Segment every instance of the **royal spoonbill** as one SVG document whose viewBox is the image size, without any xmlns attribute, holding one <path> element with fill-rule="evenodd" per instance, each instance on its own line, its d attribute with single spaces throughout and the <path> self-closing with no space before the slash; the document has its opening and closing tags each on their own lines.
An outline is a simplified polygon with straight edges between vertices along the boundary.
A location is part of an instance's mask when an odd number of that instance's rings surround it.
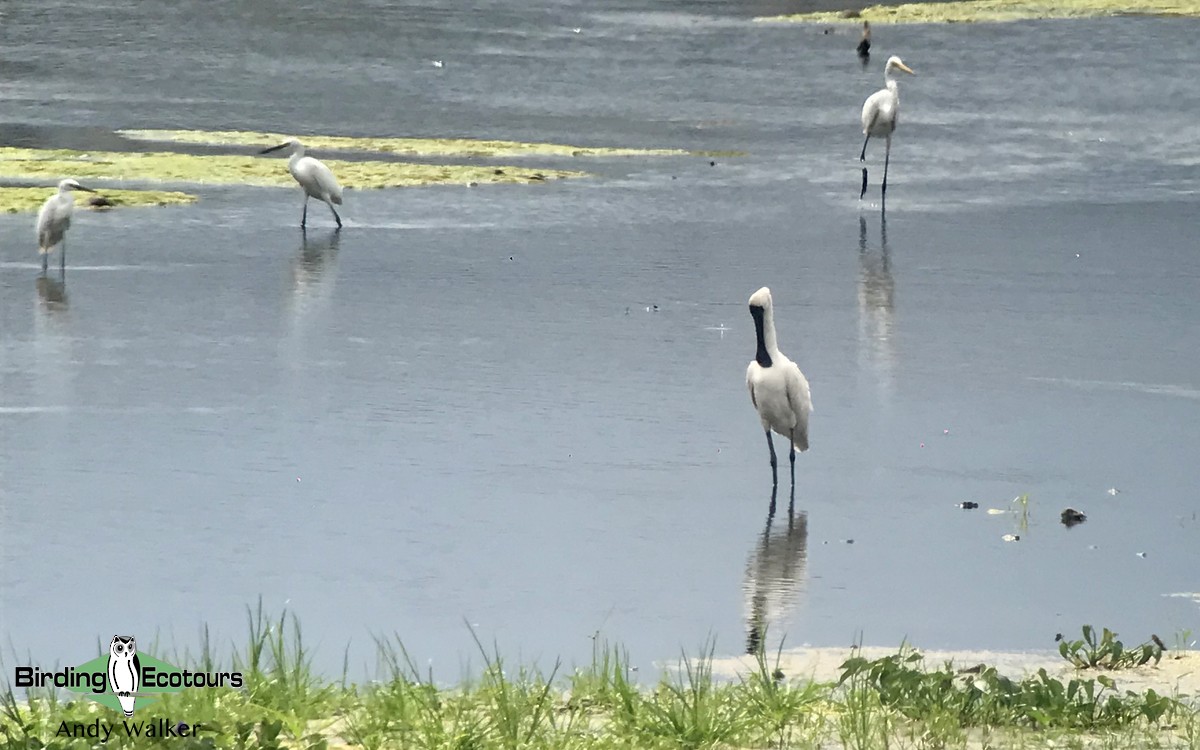
<svg viewBox="0 0 1200 750">
<path fill-rule="evenodd" d="M 48 265 L 48 255 L 53 252 L 55 246 L 61 244 L 60 257 L 60 271 L 65 271 L 65 256 L 66 252 L 65 233 L 69 229 L 74 208 L 74 198 L 71 191 L 80 190 L 87 192 L 97 192 L 83 186 L 75 180 L 69 178 L 58 182 L 58 191 L 44 202 L 38 214 L 36 228 L 39 250 L 42 260 L 42 271 L 46 272 Z"/>
<path fill-rule="evenodd" d="M 342 222 L 333 204 L 342 205 L 342 190 L 331 170 L 319 160 L 305 155 L 305 149 L 302 143 L 295 139 L 290 139 L 282 143 L 262 150 L 259 154 L 264 154 L 285 149 L 291 154 L 288 164 L 289 171 L 303 189 L 305 194 L 304 208 L 300 228 L 306 228 L 307 208 L 309 197 L 323 201 L 330 209 L 334 216 L 338 228 L 342 228 Z"/>
<path fill-rule="evenodd" d="M 795 484 L 795 454 L 797 449 L 803 452 L 808 449 L 808 421 L 812 408 L 809 383 L 797 365 L 782 354 L 777 344 L 770 289 L 763 286 L 749 298 L 749 307 L 756 327 L 757 347 L 755 358 L 748 366 L 746 380 L 752 402 L 758 413 L 768 441 L 774 488 L 777 484 L 777 460 L 771 433 L 772 429 L 789 440 L 792 483 L 793 493 Z"/>
<path fill-rule="evenodd" d="M 885 88 L 878 91 L 867 98 L 862 109 L 861 120 L 865 137 L 862 151 L 860 155 L 860 162 L 864 162 L 867 145 L 872 135 L 885 137 L 885 168 L 881 191 L 882 196 L 886 196 L 888 166 L 892 135 L 898 123 L 899 101 L 898 85 L 892 76 L 896 69 L 915 76 L 914 71 L 904 64 L 898 56 L 890 56 L 885 66 Z M 865 195 L 868 177 L 867 169 L 864 165 L 862 169 L 862 184 L 860 199 Z"/>
</svg>

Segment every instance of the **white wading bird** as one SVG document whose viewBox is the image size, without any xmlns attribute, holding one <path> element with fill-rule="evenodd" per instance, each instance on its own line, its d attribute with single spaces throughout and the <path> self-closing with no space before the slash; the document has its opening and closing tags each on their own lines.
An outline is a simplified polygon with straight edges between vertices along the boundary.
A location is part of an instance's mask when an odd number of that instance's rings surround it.
<svg viewBox="0 0 1200 750">
<path fill-rule="evenodd" d="M 325 164 L 314 158 L 305 156 L 305 149 L 302 143 L 295 139 L 289 139 L 281 144 L 261 150 L 260 155 L 288 148 L 291 155 L 288 164 L 289 171 L 305 192 L 304 210 L 302 215 L 301 228 L 306 226 L 308 199 L 312 197 L 322 201 L 329 207 L 335 218 L 338 228 L 342 228 L 342 222 L 333 204 L 342 205 L 342 190 L 331 170 Z"/>
<path fill-rule="evenodd" d="M 96 192 L 81 185 L 75 180 L 67 178 L 59 182 L 57 193 L 47 199 L 39 211 L 36 226 L 39 250 L 42 260 L 42 271 L 46 272 L 48 265 L 48 255 L 53 252 L 54 247 L 61 243 L 60 258 L 60 270 L 65 272 L 65 256 L 66 252 L 65 233 L 69 229 L 74 207 L 74 198 L 70 191 L 77 190 Z"/>
<path fill-rule="evenodd" d="M 768 441 L 773 478 L 773 487 L 777 485 L 777 460 L 771 433 L 772 429 L 789 440 L 793 493 L 795 484 L 795 452 L 808 450 L 808 421 L 812 408 L 809 383 L 797 365 L 781 353 L 777 345 L 770 290 L 763 286 L 749 298 L 750 311 L 756 326 L 757 348 L 755 359 L 748 366 L 746 379 L 752 402 L 758 412 Z"/>
<path fill-rule="evenodd" d="M 898 122 L 899 104 L 898 83 L 892 78 L 893 70 L 899 70 L 912 75 L 917 75 L 897 56 L 891 56 L 887 61 L 885 68 L 885 87 L 870 96 L 864 103 L 861 118 L 863 132 L 865 136 L 860 162 L 865 162 L 867 144 L 872 135 L 885 137 L 885 168 L 881 191 L 882 196 L 886 196 L 888 164 L 892 134 L 896 128 Z M 865 194 L 868 176 L 865 165 L 862 169 L 862 184 L 860 201 Z"/>
</svg>

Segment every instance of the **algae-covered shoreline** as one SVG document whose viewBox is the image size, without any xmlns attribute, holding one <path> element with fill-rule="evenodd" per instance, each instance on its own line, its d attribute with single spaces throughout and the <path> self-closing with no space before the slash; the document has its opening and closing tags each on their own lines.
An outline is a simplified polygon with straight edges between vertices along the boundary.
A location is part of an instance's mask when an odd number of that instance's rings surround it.
<svg viewBox="0 0 1200 750">
<path fill-rule="evenodd" d="M 1200 0 L 1067 0 L 1057 3 L 1040 0 L 958 0 L 949 2 L 927 2 L 871 5 L 859 11 L 828 11 L 761 17 L 754 19 L 759 22 L 834 23 L 858 24 L 865 20 L 878 24 L 962 23 L 991 23 L 1016 21 L 1090 18 L 1134 15 L 1200 18 Z"/>
<path fill-rule="evenodd" d="M 646 149 L 615 147 L 589 147 L 539 142 L 457 138 L 361 137 L 326 135 L 303 135 L 250 131 L 228 131 L 125 129 L 116 132 L 123 137 L 136 141 L 205 145 L 264 146 L 274 145 L 288 138 L 299 138 L 309 150 L 382 153 L 406 156 L 480 158 L 528 156 L 570 157 L 682 156 L 690 153 L 680 149 Z"/>
<path fill-rule="evenodd" d="M 75 201 L 76 209 L 93 210 L 109 210 L 115 208 L 186 205 L 195 202 L 199 199 L 193 194 L 177 191 L 116 189 L 97 189 L 96 195 L 78 194 Z M 0 213 L 36 213 L 45 201 L 56 192 L 57 187 L 28 187 L 0 186 Z"/>
<path fill-rule="evenodd" d="M 205 185 L 244 185 L 268 187 L 294 186 L 295 182 L 288 172 L 285 159 L 239 155 L 203 155 L 166 152 L 131 152 L 52 150 L 0 147 L 0 179 L 59 179 L 62 175 L 75 178 Z M 436 184 L 523 183 L 584 176 L 580 171 L 509 166 L 449 165 L 383 161 L 348 161 L 328 159 L 324 162 L 334 171 L 343 187 L 353 189 L 374 189 Z"/>
<path fill-rule="evenodd" d="M 695 155 L 679 149 L 642 149 L 615 147 L 581 147 L 561 144 L 455 138 L 362 138 L 328 135 L 307 135 L 302 137 L 306 148 L 315 151 L 426 158 L 420 162 L 393 159 L 342 159 L 320 156 L 337 177 L 343 188 L 360 190 L 441 185 L 529 184 L 590 176 L 582 170 L 530 166 L 524 157 L 660 157 Z M 168 145 L 258 147 L 277 144 L 289 136 L 279 133 L 240 131 L 158 130 L 121 130 L 116 132 L 129 141 L 164 144 L 163 151 L 96 151 L 0 147 L 0 181 L 55 181 L 68 176 L 83 180 L 187 186 L 219 185 L 224 186 L 295 187 L 284 158 L 236 153 L 189 153 L 167 150 Z M 116 205 L 175 205 L 196 200 L 191 194 L 160 190 L 107 190 Z M 0 212 L 36 211 L 45 196 L 34 188 L 10 188 L 0 194 Z M 459 160 L 520 158 L 526 163 L 521 166 L 507 164 L 433 163 L 428 160 L 441 158 Z"/>
</svg>

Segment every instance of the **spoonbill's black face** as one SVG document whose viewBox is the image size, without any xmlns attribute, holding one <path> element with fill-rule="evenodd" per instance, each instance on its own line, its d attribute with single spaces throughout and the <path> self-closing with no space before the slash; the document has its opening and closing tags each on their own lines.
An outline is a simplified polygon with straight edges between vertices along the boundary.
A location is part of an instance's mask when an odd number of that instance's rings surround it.
<svg viewBox="0 0 1200 750">
<path fill-rule="evenodd" d="M 755 324 L 757 345 L 755 359 L 761 367 L 771 367 L 772 361 L 766 346 L 764 331 L 764 321 L 765 309 L 762 305 L 750 304 L 749 308 Z"/>
</svg>

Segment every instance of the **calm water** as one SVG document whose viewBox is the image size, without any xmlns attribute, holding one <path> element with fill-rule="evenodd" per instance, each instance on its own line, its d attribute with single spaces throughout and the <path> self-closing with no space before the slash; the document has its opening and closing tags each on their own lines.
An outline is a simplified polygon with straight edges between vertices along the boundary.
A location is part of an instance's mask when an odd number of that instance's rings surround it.
<svg viewBox="0 0 1200 750">
<path fill-rule="evenodd" d="M 224 643 L 241 638 L 248 604 L 298 612 L 325 669 L 369 659 L 371 635 L 393 633 L 450 679 L 473 652 L 467 623 L 513 658 L 585 660 L 597 629 L 647 665 L 716 636 L 718 653 L 738 653 L 759 625 L 793 645 L 896 644 L 905 637 L 925 647 L 1043 648 L 1087 621 L 1137 639 L 1200 627 L 1200 607 L 1171 593 L 1200 591 L 1200 471 L 1194 456 L 1200 413 L 1200 249 L 1195 230 L 1200 161 L 1195 20 L 1136 20 L 876 29 L 874 62 L 864 71 L 853 54 L 856 32 L 752 24 L 737 3 L 482 2 L 473 11 L 421 4 L 169 1 L 140 3 L 7 2 L 0 13 L 0 134 L 6 144 L 110 148 L 118 127 L 281 130 L 302 133 L 466 136 L 746 151 L 748 156 L 565 162 L 595 172 L 595 179 L 524 186 L 347 192 L 340 235 L 321 206 L 302 236 L 296 190 L 208 188 L 194 207 L 79 215 L 71 234 L 66 288 L 38 279 L 30 215 L 0 218 L 0 635 L 40 663 L 80 661 L 114 631 L 194 646 L 202 622 Z M 781 345 L 813 382 L 812 449 L 797 461 L 796 515 L 788 522 L 786 479 L 773 520 L 766 449 L 743 380 L 755 344 L 746 298 L 764 283 L 773 287 Z M 872 146 L 869 200 L 858 203 L 858 112 L 893 51 L 920 73 L 904 80 L 886 220 L 877 201 L 883 149 Z M 1030 494 L 1029 528 L 984 510 Z M 1057 516 L 1068 504 L 1089 514 L 1085 525 L 1065 530 Z"/>
</svg>

